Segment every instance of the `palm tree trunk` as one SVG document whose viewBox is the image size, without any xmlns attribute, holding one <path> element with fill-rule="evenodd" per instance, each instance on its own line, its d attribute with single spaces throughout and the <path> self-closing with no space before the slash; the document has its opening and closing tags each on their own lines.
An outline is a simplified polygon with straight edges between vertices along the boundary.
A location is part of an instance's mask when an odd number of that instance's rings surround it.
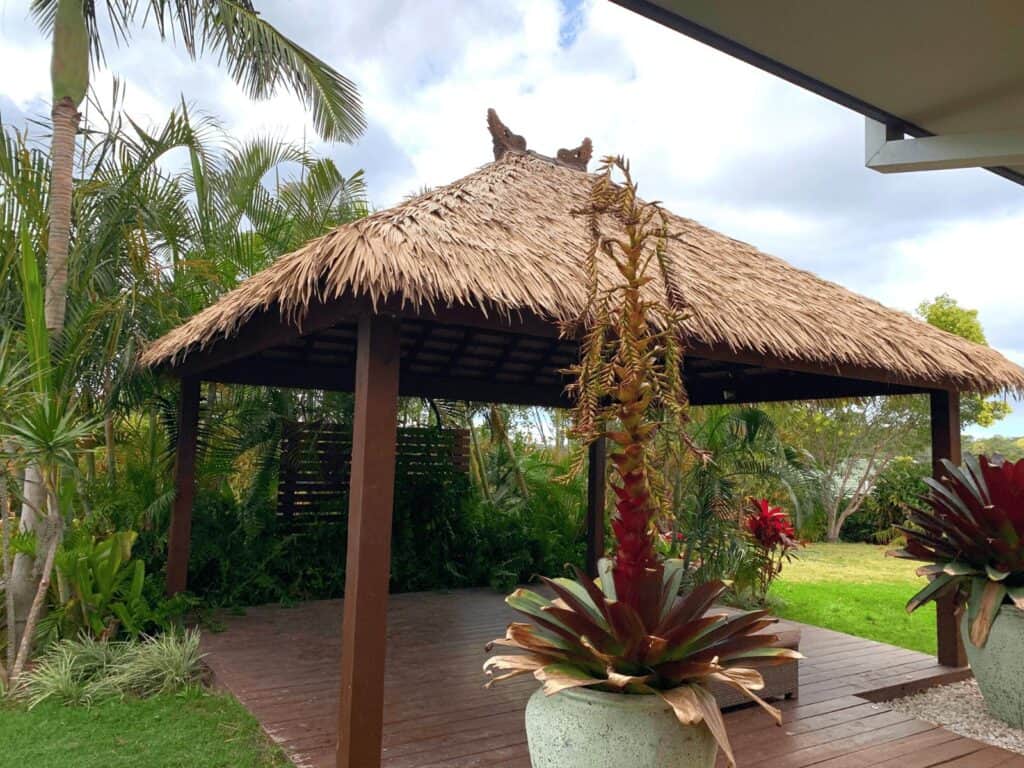
<svg viewBox="0 0 1024 768">
<path fill-rule="evenodd" d="M 67 298 L 68 255 L 69 250 L 73 188 L 73 171 L 76 134 L 81 116 L 71 98 L 63 98 L 54 104 L 52 112 L 53 129 L 51 149 L 52 176 L 49 206 L 49 227 L 48 236 L 45 305 L 46 326 L 51 333 L 58 334 L 63 332 Z"/>
<path fill-rule="evenodd" d="M 490 424 L 493 438 L 498 445 L 504 448 L 511 465 L 513 477 L 517 487 L 523 499 L 529 499 L 529 490 L 510 439 L 508 433 L 507 423 L 499 407 L 494 404 L 490 404 Z"/>
<path fill-rule="evenodd" d="M 475 467 L 480 489 L 485 500 L 491 502 L 491 494 L 485 470 L 482 452 L 479 443 L 475 428 L 473 422 L 471 413 L 467 413 L 466 424 L 469 431 L 471 446 L 471 453 Z"/>
<path fill-rule="evenodd" d="M 15 520 L 12 510 L 12 505 L 4 477 L 0 479 L 0 513 L 3 517 L 2 542 L 2 562 L 4 581 L 9 584 L 12 575 L 11 542 L 11 529 Z M 12 590 L 5 588 L 5 604 L 6 624 L 8 628 L 8 636 L 4 682 L 9 687 L 9 678 L 7 674 L 13 669 L 16 658 L 15 635 L 14 628 L 16 624 L 14 598 Z"/>
<path fill-rule="evenodd" d="M 51 159 L 52 171 L 49 205 L 49 220 L 44 314 L 47 329 L 55 336 L 63 332 L 67 298 L 67 268 L 70 238 L 75 142 L 80 116 L 75 103 L 71 98 L 65 97 L 55 101 L 52 112 L 53 130 L 51 144 Z M 15 559 L 8 588 L 15 598 L 15 626 L 9 629 L 9 642 L 17 640 L 33 604 L 39 577 L 33 558 L 21 553 Z M 20 530 L 35 532 L 40 547 L 46 543 L 46 493 L 38 467 L 30 464 L 26 469 Z"/>
<path fill-rule="evenodd" d="M 104 429 L 105 445 L 107 465 L 107 479 L 108 485 L 112 487 L 116 485 L 117 479 L 117 472 L 116 449 L 113 416 L 109 411 L 104 417 Z"/>
<path fill-rule="evenodd" d="M 14 604 L 14 625 L 8 627 L 8 642 L 20 642 L 21 633 L 34 598 L 38 578 L 35 558 L 25 553 L 19 553 L 15 555 L 8 585 L 8 593 Z M 38 547 L 44 546 L 46 533 L 46 493 L 41 474 L 37 465 L 31 464 L 26 467 L 23 488 L 23 499 L 19 531 L 35 533 Z"/>
</svg>

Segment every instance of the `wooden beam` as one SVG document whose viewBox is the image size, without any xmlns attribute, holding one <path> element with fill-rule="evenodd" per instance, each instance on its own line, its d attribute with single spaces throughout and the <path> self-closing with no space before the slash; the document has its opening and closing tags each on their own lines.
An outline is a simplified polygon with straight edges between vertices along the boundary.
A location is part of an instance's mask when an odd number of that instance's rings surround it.
<svg viewBox="0 0 1024 768">
<path fill-rule="evenodd" d="M 945 474 L 940 460 L 947 459 L 958 466 L 962 462 L 961 449 L 960 400 L 958 392 L 934 391 L 930 394 L 931 414 L 931 431 L 933 475 L 938 480 Z M 967 664 L 958 621 L 959 617 L 953 596 L 937 600 L 937 655 L 939 663 L 954 667 L 961 667 Z"/>
<path fill-rule="evenodd" d="M 686 377 L 686 384 L 691 403 L 696 406 L 705 405 L 759 403 L 844 398 L 921 394 L 931 390 L 904 385 L 815 374 L 769 369 L 752 369 L 747 372 L 738 372 L 733 376 L 720 376 L 717 372 L 701 373 Z"/>
<path fill-rule="evenodd" d="M 400 352 L 399 322 L 393 317 L 367 314 L 360 318 L 355 378 L 355 409 L 353 433 L 341 665 L 341 686 L 337 754 L 337 768 L 377 768 L 381 765 L 387 608 L 390 573 L 390 550 L 394 487 Z"/>
<path fill-rule="evenodd" d="M 417 374 L 404 369 L 400 381 L 400 396 L 441 398 L 453 400 L 483 400 L 520 405 L 532 405 L 563 408 L 571 405 L 562 384 L 547 386 L 532 383 L 518 384 L 496 381 L 488 376 L 477 378 Z M 350 367 L 265 359 L 253 359 L 210 370 L 203 375 L 205 379 L 218 382 L 262 386 L 352 392 L 354 387 L 355 369 Z"/>
<path fill-rule="evenodd" d="M 586 571 L 592 577 L 596 577 L 598 561 L 604 556 L 605 544 L 606 465 L 607 457 L 605 439 L 598 439 L 589 446 L 588 465 L 586 528 Z"/>
<path fill-rule="evenodd" d="M 195 483 L 195 464 L 197 445 L 200 392 L 200 381 L 194 377 L 181 380 L 174 474 L 175 488 L 175 497 L 172 509 L 168 540 L 167 569 L 165 587 L 168 595 L 175 595 L 187 589 L 187 581 L 191 531 L 191 522 Z"/>
</svg>

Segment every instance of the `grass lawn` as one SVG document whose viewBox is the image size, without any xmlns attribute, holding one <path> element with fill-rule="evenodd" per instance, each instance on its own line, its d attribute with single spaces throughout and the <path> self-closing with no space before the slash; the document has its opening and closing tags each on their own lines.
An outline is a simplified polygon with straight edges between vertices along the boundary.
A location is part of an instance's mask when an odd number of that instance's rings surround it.
<svg viewBox="0 0 1024 768">
<path fill-rule="evenodd" d="M 883 556 L 887 547 L 868 544 L 834 544 L 818 543 L 809 545 L 800 552 L 800 559 L 786 565 L 770 591 L 777 603 L 775 610 L 782 617 L 932 654 L 936 652 L 935 609 L 931 603 L 908 616 L 904 607 L 908 599 L 924 585 L 924 580 L 914 575 L 917 563 Z"/>
<path fill-rule="evenodd" d="M 21 768 L 48 768 L 73 765 L 77 768 L 115 768 L 141 766 L 161 768 L 284 768 L 291 765 L 279 750 L 269 744 L 253 718 L 231 696 L 191 693 L 159 696 L 145 700 L 112 701 L 87 708 L 45 703 L 30 711 L 22 707 L 0 707 L 0 763 Z"/>
</svg>

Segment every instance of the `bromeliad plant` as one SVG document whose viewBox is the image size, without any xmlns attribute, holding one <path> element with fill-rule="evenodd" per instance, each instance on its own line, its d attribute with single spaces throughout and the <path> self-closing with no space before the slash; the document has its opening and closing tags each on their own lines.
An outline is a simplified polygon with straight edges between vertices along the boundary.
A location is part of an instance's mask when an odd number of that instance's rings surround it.
<svg viewBox="0 0 1024 768">
<path fill-rule="evenodd" d="M 906 525 L 897 527 L 906 535 L 906 547 L 886 553 L 892 556 L 926 562 L 916 572 L 929 578 L 929 583 L 907 603 L 907 610 L 912 612 L 925 603 L 950 594 L 967 599 L 969 637 L 974 646 L 983 647 L 1000 608 L 1008 601 L 1024 611 L 1024 459 L 1015 463 L 993 458 L 968 456 L 960 468 L 945 459 L 943 481 L 926 478 L 930 491 L 923 499 L 926 507 L 912 509 Z"/>
<path fill-rule="evenodd" d="M 773 580 L 781 573 L 784 563 L 794 559 L 801 544 L 797 537 L 790 516 L 779 507 L 772 507 L 767 499 L 755 500 L 753 509 L 744 519 L 744 527 L 753 540 L 757 548 L 757 597 L 763 601 Z"/>
<path fill-rule="evenodd" d="M 544 579 L 554 600 L 521 588 L 507 598 L 508 604 L 533 622 L 509 624 L 505 637 L 490 645 L 512 647 L 522 653 L 490 657 L 483 667 L 493 682 L 532 672 L 549 696 L 579 686 L 612 693 L 661 696 L 684 725 L 705 723 L 729 759 L 733 759 L 720 710 L 707 684 L 715 681 L 738 689 L 779 718 L 779 713 L 755 695 L 764 686 L 760 673 L 743 664 L 784 662 L 800 655 L 772 645 L 778 638 L 760 632 L 775 621 L 763 611 L 735 615 L 705 613 L 725 588 L 721 582 L 706 583 L 685 596 L 678 595 L 685 568 L 681 560 L 662 560 L 656 552 L 656 518 L 671 508 L 671 499 L 658 470 L 664 458 L 655 447 L 655 434 L 664 431 L 660 445 L 683 444 L 696 451 L 684 432 L 688 403 L 682 380 L 681 298 L 666 257 L 667 219 L 658 205 L 641 202 L 625 160 L 607 157 L 594 182 L 586 211 L 594 244 L 589 254 L 590 299 L 587 314 L 578 321 L 583 328 L 580 363 L 570 370 L 576 380 L 571 389 L 576 398 L 573 429 L 583 455 L 588 444 L 605 438 L 615 446 L 610 455 L 616 511 L 612 524 L 616 545 L 613 557 L 600 562 L 600 579 L 591 580 L 577 570 L 575 578 Z M 655 287 L 659 278 L 670 301 L 658 300 Z M 617 230 L 612 236 L 602 234 L 609 223 Z M 612 181 L 615 171 L 624 177 L 622 183 Z"/>
</svg>

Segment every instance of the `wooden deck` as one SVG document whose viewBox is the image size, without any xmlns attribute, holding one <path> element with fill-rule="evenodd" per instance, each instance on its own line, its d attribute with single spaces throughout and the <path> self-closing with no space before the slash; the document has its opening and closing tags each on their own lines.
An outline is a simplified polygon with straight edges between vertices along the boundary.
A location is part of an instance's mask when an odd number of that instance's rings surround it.
<svg viewBox="0 0 1024 768">
<path fill-rule="evenodd" d="M 1024 768 L 1024 757 L 969 740 L 876 703 L 895 694 L 965 677 L 965 671 L 940 666 L 930 656 L 818 628 L 803 625 L 800 699 L 784 702 L 785 724 L 778 730 L 762 712 L 747 708 L 731 711 L 726 718 L 739 765 L 785 768 Z M 481 669 L 484 643 L 502 633 L 512 615 L 497 594 L 483 589 L 454 592 L 396 595 L 390 599 L 386 683 L 384 765 L 388 768 L 488 767 L 529 768 L 523 721 L 523 704 L 537 684 L 525 678 L 485 691 Z M 257 717 L 270 736 L 284 748 L 298 767 L 333 768 L 338 705 L 341 601 L 320 601 L 289 608 L 270 606 L 250 609 L 245 616 L 224 616 L 226 632 L 204 634 L 203 647 L 216 684 L 230 691 Z"/>
</svg>

